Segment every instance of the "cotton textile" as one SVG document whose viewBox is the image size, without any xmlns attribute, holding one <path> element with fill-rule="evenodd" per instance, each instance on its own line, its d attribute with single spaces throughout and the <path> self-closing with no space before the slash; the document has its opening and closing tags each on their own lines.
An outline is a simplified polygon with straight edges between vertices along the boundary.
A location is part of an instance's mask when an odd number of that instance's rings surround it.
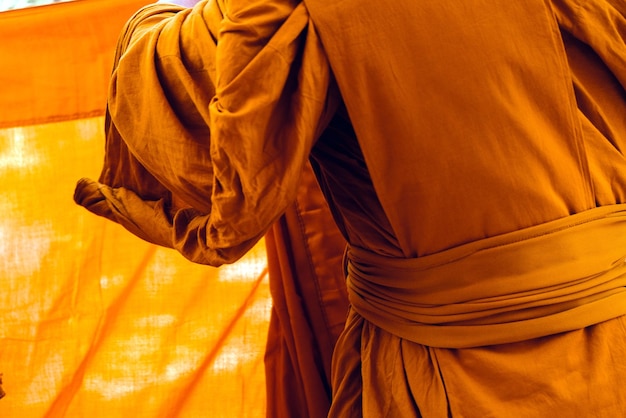
<svg viewBox="0 0 626 418">
<path fill-rule="evenodd" d="M 141 10 L 130 22 L 120 42 L 121 58 L 112 79 L 109 104 L 114 141 L 128 146 L 129 166 L 140 165 L 163 189 L 151 198 L 133 176 L 117 184 L 105 174 L 98 182 L 83 180 L 78 184 L 76 200 L 95 213 L 112 219 L 146 240 L 175 248 L 192 261 L 216 265 L 236 260 L 261 237 L 296 198 L 299 180 L 309 157 L 337 224 L 348 242 L 347 265 L 351 314 L 334 352 L 332 417 L 371 416 L 620 416 L 626 404 L 618 382 L 624 379 L 624 317 L 626 313 L 624 221 L 626 198 L 626 90 L 625 5 L 616 1 L 532 1 L 516 4 L 506 1 L 447 4 L 406 1 L 393 2 L 253 1 L 208 1 L 183 11 L 153 6 Z M 568 386 L 556 376 L 583 376 Z M 422 331 L 425 325 L 433 326 L 434 340 Z"/>
<path fill-rule="evenodd" d="M 82 179 L 76 190 L 75 199 L 94 212 L 116 220 L 140 238 L 159 245 L 176 248 L 192 261 L 217 266 L 237 260 L 268 232 L 268 263 L 273 303 L 266 353 L 267 387 L 267 416 L 326 417 L 330 402 L 330 367 L 332 351 L 347 314 L 347 297 L 341 262 L 345 241 L 333 224 L 330 213 L 305 158 L 290 177 L 289 189 L 297 195 L 296 202 L 263 196 L 256 197 L 283 209 L 275 213 L 262 211 L 263 207 L 226 210 L 225 221 L 261 221 L 267 215 L 265 228 L 255 230 L 252 238 L 240 242 L 247 225 L 234 225 L 239 234 L 229 233 L 225 238 L 223 230 L 204 244 L 198 242 L 209 220 L 219 216 L 211 199 L 212 178 L 215 173 L 209 142 L 215 135 L 206 118 L 207 106 L 213 94 L 215 45 L 208 41 L 200 51 L 195 49 L 195 39 L 211 40 L 222 17 L 222 10 L 215 3 L 198 15 L 176 5 L 160 4 L 142 9 L 129 21 L 120 38 L 115 59 L 111 93 L 118 101 L 110 99 L 105 124 L 107 137 L 104 166 L 98 182 Z M 139 71 L 144 85 L 135 84 L 136 90 L 123 90 L 119 96 L 115 95 L 120 78 L 136 78 Z M 298 32 L 288 32 L 277 43 L 294 48 Z M 297 31 L 306 22 L 301 14 L 293 18 Z M 142 64 L 148 59 L 157 65 L 144 74 Z M 246 220 L 244 210 L 250 210 L 256 217 Z M 323 109 L 322 99 L 313 102 L 314 108 Z M 238 145 L 239 153 L 249 152 L 244 145 Z M 277 115 L 287 110 L 272 110 Z M 132 126 L 138 121 L 143 121 L 141 126 Z M 146 108 L 157 111 L 144 113 Z M 251 203 L 243 200 L 244 208 Z"/>
<path fill-rule="evenodd" d="M 0 182 L 2 218 L 0 224 L 0 371 L 4 396 L 0 401 L 0 417 L 152 417 L 247 417 L 265 417 L 264 354 L 272 306 L 264 241 L 260 241 L 240 262 L 217 269 L 191 263 L 175 251 L 147 244 L 123 229 L 78 207 L 71 198 L 77 177 L 99 175 L 104 157 L 104 117 L 108 82 L 111 72 L 117 38 L 127 18 L 148 2 L 123 0 L 81 0 L 0 13 Z"/>
</svg>

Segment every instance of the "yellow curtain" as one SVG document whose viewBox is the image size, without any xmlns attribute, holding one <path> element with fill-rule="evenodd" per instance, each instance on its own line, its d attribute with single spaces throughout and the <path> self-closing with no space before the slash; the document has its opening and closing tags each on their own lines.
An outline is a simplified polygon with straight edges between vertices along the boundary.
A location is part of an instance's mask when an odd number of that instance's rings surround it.
<svg viewBox="0 0 626 418">
<path fill-rule="evenodd" d="M 98 177 L 104 152 L 103 117 L 107 85 L 117 36 L 125 20 L 147 0 L 82 0 L 28 9 L 0 13 L 0 213 L 0 371 L 6 396 L 0 400 L 0 417 L 264 417 L 266 400 L 263 360 L 271 306 L 264 241 L 237 264 L 215 268 L 193 264 L 174 251 L 147 244 L 120 227 L 75 205 L 72 199 L 75 182 L 82 176 Z"/>
</svg>

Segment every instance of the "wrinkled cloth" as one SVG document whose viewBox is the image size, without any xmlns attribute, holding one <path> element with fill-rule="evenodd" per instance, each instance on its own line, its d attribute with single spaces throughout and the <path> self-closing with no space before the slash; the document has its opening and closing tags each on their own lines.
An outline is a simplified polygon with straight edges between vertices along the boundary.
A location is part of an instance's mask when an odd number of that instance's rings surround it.
<svg viewBox="0 0 626 418">
<path fill-rule="evenodd" d="M 82 178 L 76 189 L 75 199 L 94 213 L 113 219 L 141 238 L 156 244 L 172 247 L 172 220 L 183 228 L 178 234 L 187 233 L 194 223 L 208 218 L 211 209 L 212 167 L 209 146 L 210 133 L 208 115 L 198 111 L 207 107 L 215 90 L 215 43 L 206 42 L 205 49 L 192 57 L 186 50 L 170 40 L 162 49 L 166 68 L 177 68 L 173 73 L 164 70 L 145 77 L 158 85 L 156 89 L 143 91 L 151 96 L 129 97 L 127 104 L 140 97 L 144 98 L 143 108 L 160 109 L 153 115 L 147 115 L 148 131 L 160 127 L 152 143 L 142 144 L 142 138 L 151 138 L 150 134 L 134 138 L 139 142 L 126 141 L 119 131 L 136 132 L 134 125 L 136 115 L 122 110 L 123 117 L 115 116 L 115 103 L 110 100 L 105 121 L 106 147 L 104 166 L 98 182 Z M 306 159 L 301 180 L 291 185 L 296 191 L 297 200 L 288 204 L 283 214 L 267 233 L 265 245 L 268 251 L 268 264 L 273 305 L 265 359 L 267 417 L 326 417 L 331 400 L 330 367 L 333 348 L 347 315 L 347 296 L 341 261 L 346 241 L 333 224 L 330 213 Z M 138 63 L 128 63 L 126 68 L 120 61 L 127 50 L 125 58 L 130 62 L 133 53 L 150 55 L 160 32 L 182 34 L 189 45 L 193 39 L 213 36 L 223 15 L 216 2 L 197 17 L 172 4 L 162 4 L 141 9 L 129 22 L 120 39 L 115 60 L 116 73 Z M 187 246 L 178 247 L 194 261 L 216 265 L 233 261 L 266 231 L 257 231 L 252 242 L 228 244 L 225 253 L 235 246 L 236 255 L 215 252 L 209 259 L 191 243 L 192 253 L 186 252 Z M 132 150 L 133 146 L 151 148 L 141 155 Z M 183 28 L 195 33 L 193 37 L 183 33 Z M 178 53 L 184 55 L 183 63 L 177 62 Z"/>
<path fill-rule="evenodd" d="M 401 337 L 427 346 L 457 348 L 481 346 L 521 341 L 570 330 L 575 330 L 623 315 L 626 281 L 626 260 L 623 255 L 626 244 L 626 205 L 610 205 L 596 208 L 534 227 L 460 246 L 434 255 L 409 259 L 382 257 L 359 248 L 351 248 L 349 252 L 349 287 L 353 308 L 374 323 Z"/>
<path fill-rule="evenodd" d="M 626 302 L 622 216 L 614 219 L 618 233 L 602 234 L 604 213 L 621 213 L 626 202 L 626 60 L 624 3 L 613 0 L 580 1 L 572 0 L 447 4 L 404 1 L 397 2 L 253 1 L 203 2 L 186 11 L 150 6 L 134 17 L 122 36 L 109 99 L 108 159 L 100 181 L 82 180 L 77 186 L 76 201 L 96 213 L 110 218 L 146 240 L 175 248 L 192 261 L 215 265 L 236 260 L 262 236 L 296 198 L 300 176 L 309 157 L 335 221 L 350 246 L 347 259 L 351 314 L 334 352 L 332 416 L 615 416 L 626 410 L 626 401 L 616 383 L 625 379 L 624 349 Z M 478 256 L 478 268 L 460 262 L 431 288 L 412 266 L 404 275 L 388 274 L 399 265 L 418 265 L 476 248 L 485 248 L 498 243 L 494 257 Z M 410 315 L 421 299 L 432 305 L 438 292 L 449 287 L 454 295 L 433 308 L 454 321 L 438 325 L 436 348 L 420 334 L 424 324 Z M 487 299 L 505 310 L 462 320 Z M 388 288 L 419 289 L 397 298 Z M 595 252 L 585 265 L 585 247 L 611 250 Z M 591 231 L 577 239 L 581 218 Z M 586 241 L 569 253 L 568 247 L 578 239 Z M 454 284 L 473 287 L 465 296 Z M 546 239 L 535 247 L 534 231 Z M 512 282 L 498 290 L 506 273 Z M 533 281 L 517 284 L 531 273 Z"/>
<path fill-rule="evenodd" d="M 348 301 L 342 263 L 345 241 L 333 224 L 331 215 L 308 164 L 303 173 L 296 200 L 266 234 L 265 245 L 267 250 L 272 308 L 265 361 L 267 392 L 267 417 L 326 417 L 330 406 L 331 396 L 331 362 L 334 346 L 344 326 L 348 310 Z"/>
<path fill-rule="evenodd" d="M 329 418 L 353 418 L 396 417 L 400 418 L 493 417 L 596 417 L 609 418 L 623 415 L 626 396 L 621 383 L 626 373 L 624 336 L 626 331 L 626 320 L 624 316 L 583 329 L 515 343 L 459 349 L 430 347 L 400 338 L 371 323 L 355 312 L 351 311 L 346 327 L 336 346 L 333 368 L 333 384 L 334 396 Z"/>
<path fill-rule="evenodd" d="M 241 9 L 229 10 L 219 1 L 198 3 L 192 10 L 164 4 L 148 6 L 137 13 L 130 21 L 120 39 L 117 64 L 112 76 L 107 113 L 107 155 L 103 172 L 98 182 L 85 179 L 80 181 L 75 194 L 76 201 L 98 214 L 113 219 L 143 238 L 156 244 L 175 248 L 192 261 L 216 266 L 237 260 L 259 240 L 295 198 L 299 177 L 306 162 L 309 148 L 333 115 L 338 99 L 328 87 L 332 81 L 330 71 L 303 4 L 294 9 L 288 4 L 271 7 L 263 2 L 240 3 Z M 260 19 L 256 28 L 245 24 L 250 17 Z M 261 69 L 274 76 L 258 78 Z M 231 18 L 223 18 L 222 10 L 228 10 Z M 237 49 L 236 55 L 219 53 Z M 297 84 L 297 94 L 290 94 Z"/>
</svg>

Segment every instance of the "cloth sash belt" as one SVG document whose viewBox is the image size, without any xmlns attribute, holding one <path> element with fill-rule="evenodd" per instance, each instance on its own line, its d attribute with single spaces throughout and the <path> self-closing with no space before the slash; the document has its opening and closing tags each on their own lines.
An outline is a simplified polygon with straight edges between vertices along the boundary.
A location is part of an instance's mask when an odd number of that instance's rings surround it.
<svg viewBox="0 0 626 418">
<path fill-rule="evenodd" d="M 596 208 L 548 223 L 470 243 L 432 255 L 410 259 L 390 258 L 355 247 L 348 248 L 348 289 L 352 308 L 370 322 L 395 335 L 428 346 L 452 348 L 472 347 L 521 341 L 582 328 L 626 314 L 626 204 Z"/>
</svg>

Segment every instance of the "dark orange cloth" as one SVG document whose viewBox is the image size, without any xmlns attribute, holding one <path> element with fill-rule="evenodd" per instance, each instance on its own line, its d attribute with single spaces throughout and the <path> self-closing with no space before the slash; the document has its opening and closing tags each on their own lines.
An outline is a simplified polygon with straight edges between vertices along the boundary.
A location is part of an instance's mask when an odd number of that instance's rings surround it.
<svg viewBox="0 0 626 418">
<path fill-rule="evenodd" d="M 623 316 L 626 312 L 622 205 L 626 204 L 626 93 L 625 6 L 618 1 L 532 0 L 519 5 L 506 1 L 449 4 L 406 1 L 394 2 L 249 0 L 234 2 L 207 2 L 170 17 L 166 9 L 146 8 L 131 23 L 138 26 L 122 44 L 123 54 L 113 78 L 109 103 L 112 120 L 131 153 L 166 189 L 195 209 L 178 209 L 167 200 L 149 201 L 127 189 L 83 181 L 77 189 L 78 202 L 159 244 L 175 247 L 191 260 L 216 265 L 238 259 L 295 200 L 299 181 L 309 156 L 339 229 L 348 240 L 349 294 L 353 310 L 335 351 L 333 416 L 482 416 L 486 413 L 524 415 L 532 403 L 538 416 L 564 411 L 592 415 L 623 411 L 625 403 L 614 383 L 626 377 L 620 355 L 624 350 Z M 536 395 L 524 390 L 521 402 L 508 403 L 520 377 L 546 390 Z M 555 375 L 575 373 L 580 367 L 588 378 L 569 388 L 551 382 Z M 565 346 L 570 359 L 549 374 L 524 363 L 550 364 Z M 503 352 L 515 360 L 500 374 L 486 366 Z M 436 342 L 421 333 L 427 324 L 436 326 Z M 591 364 L 588 355 L 595 346 L 603 364 Z M 437 322 L 423 319 L 434 311 L 451 321 Z M 207 129 L 194 136 L 195 120 L 202 120 Z M 595 400 L 579 405 L 580 394 Z M 427 315 L 413 315 L 430 303 Z M 534 402 L 547 394 L 554 402 Z M 448 262 L 440 276 L 438 260 Z M 473 381 L 492 382 L 488 385 L 466 385 Z"/>
<path fill-rule="evenodd" d="M 266 353 L 267 417 L 325 417 L 329 411 L 331 396 L 330 378 L 331 360 L 335 343 L 343 328 L 347 312 L 347 292 L 341 264 L 345 241 L 333 225 L 328 208 L 322 197 L 311 170 L 307 169 L 303 174 L 296 201 L 270 230 L 265 239 L 268 258 L 271 291 L 273 304 Z"/>
</svg>

